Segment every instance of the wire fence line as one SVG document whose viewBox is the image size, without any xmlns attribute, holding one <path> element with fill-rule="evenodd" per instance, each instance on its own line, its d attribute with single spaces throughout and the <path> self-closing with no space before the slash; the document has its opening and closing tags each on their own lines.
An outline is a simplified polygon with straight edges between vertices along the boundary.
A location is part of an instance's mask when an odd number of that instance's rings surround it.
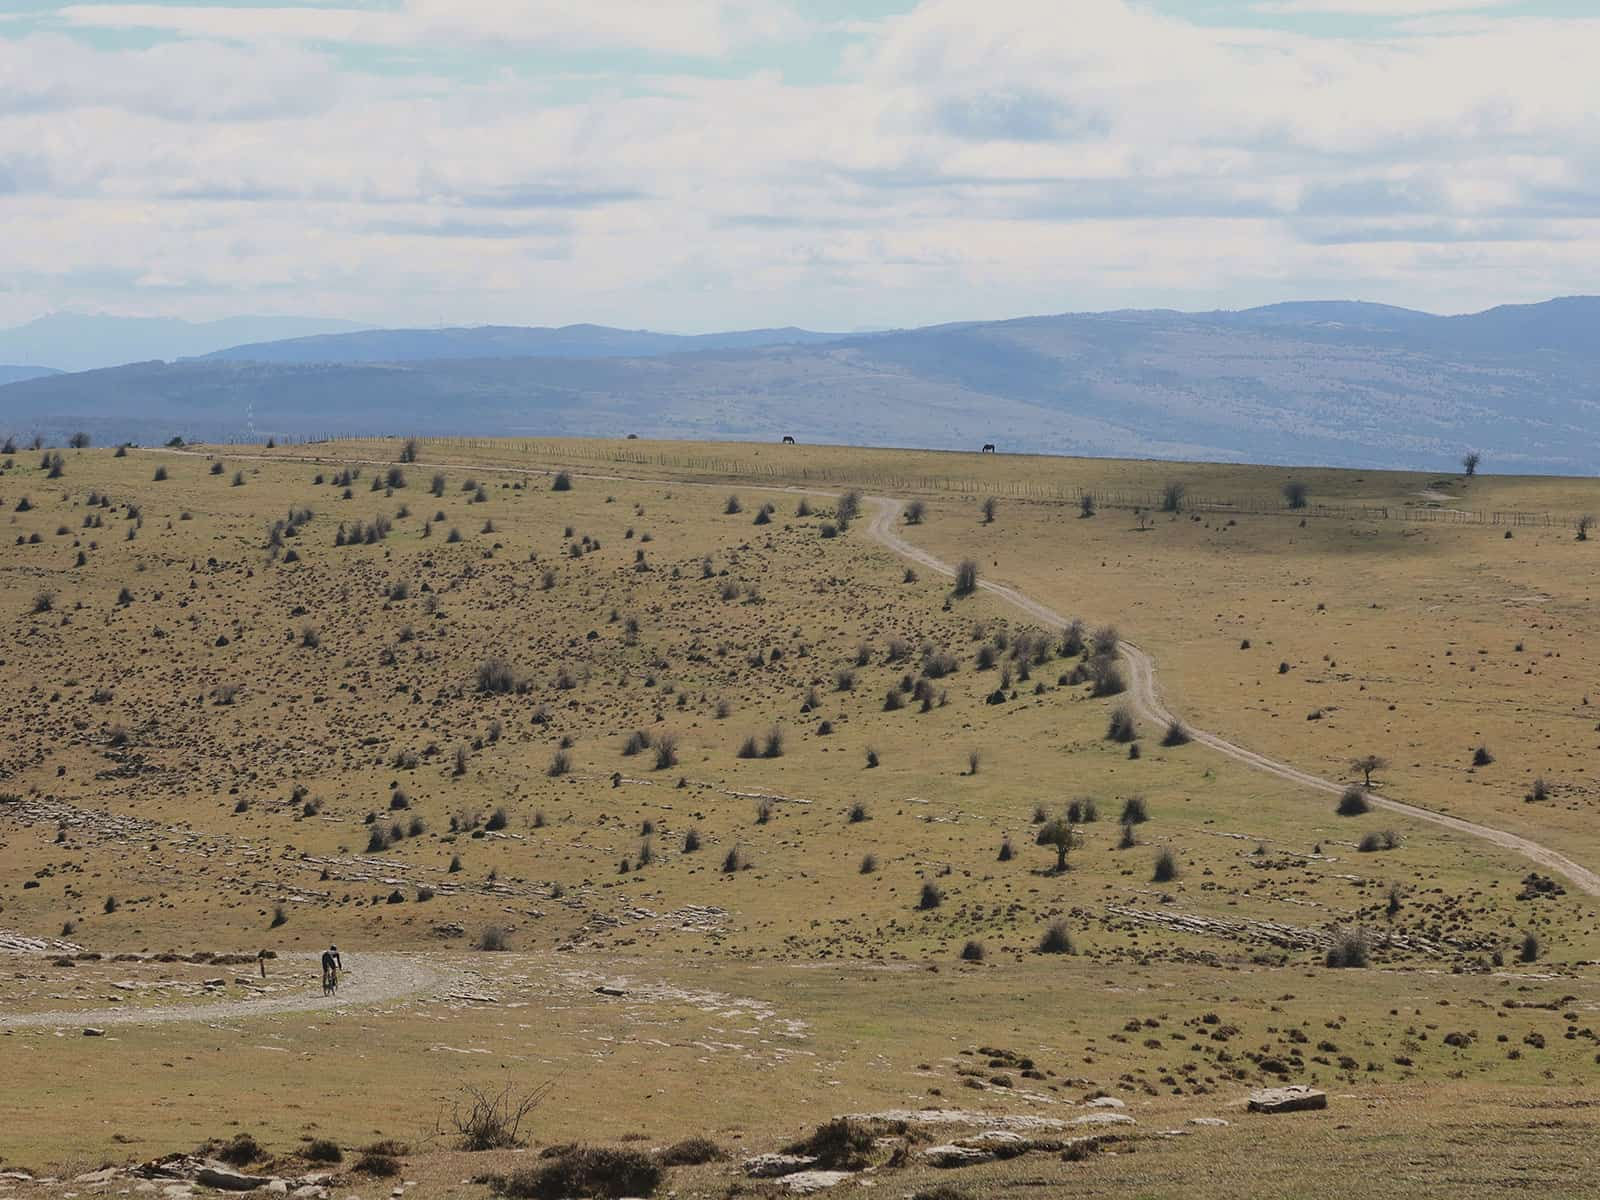
<svg viewBox="0 0 1600 1200">
<path fill-rule="evenodd" d="M 571 440 L 559 442 L 514 438 L 417 436 L 419 442 L 445 450 L 492 451 L 530 461 L 576 461 L 615 466 L 650 467 L 715 475 L 732 480 L 775 481 L 866 487 L 902 493 L 950 493 L 1081 505 L 1088 496 L 1097 507 L 1154 512 L 1200 512 L 1222 515 L 1266 515 L 1349 520 L 1415 522 L 1495 527 L 1572 528 L 1580 521 L 1578 515 L 1522 511 L 1473 510 L 1416 504 L 1372 505 L 1307 502 L 1297 506 L 1255 497 L 1237 498 L 1184 494 L 1174 510 L 1164 490 L 1097 488 L 1029 480 L 983 480 L 960 476 L 897 473 L 849 468 L 756 461 L 710 454 L 693 454 L 647 447 L 620 446 Z M 404 441 L 408 439 L 339 435 L 276 440 L 279 446 L 312 447 L 350 441 Z"/>
</svg>

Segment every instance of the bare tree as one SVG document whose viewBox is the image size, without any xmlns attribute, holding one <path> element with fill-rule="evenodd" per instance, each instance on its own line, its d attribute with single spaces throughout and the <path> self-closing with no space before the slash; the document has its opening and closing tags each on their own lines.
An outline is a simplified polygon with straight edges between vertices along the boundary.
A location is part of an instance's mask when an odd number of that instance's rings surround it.
<svg viewBox="0 0 1600 1200">
<path fill-rule="evenodd" d="M 79 431 L 72 434 L 68 441 L 69 447 L 80 450 L 88 447 L 91 443 L 90 435 L 86 432 Z"/>
<path fill-rule="evenodd" d="M 1589 531 L 1593 528 L 1596 519 L 1593 514 L 1584 514 L 1578 518 L 1575 525 L 1576 531 L 1576 539 L 1580 541 L 1587 541 L 1589 537 Z"/>
<path fill-rule="evenodd" d="M 1372 774 L 1389 766 L 1388 760 L 1375 754 L 1369 754 L 1352 760 L 1351 769 L 1363 773 L 1364 786 L 1370 789 L 1372 785 Z"/>
<path fill-rule="evenodd" d="M 1186 495 L 1186 485 L 1176 482 L 1170 482 L 1163 488 L 1161 496 L 1161 508 L 1162 512 L 1175 513 L 1181 511 Z"/>
<path fill-rule="evenodd" d="M 981 511 L 985 524 L 993 523 L 997 512 L 998 502 L 995 497 L 990 496 L 985 498 L 981 506 Z"/>
<path fill-rule="evenodd" d="M 1080 496 L 1079 504 L 1080 510 L 1080 518 L 1093 518 L 1096 514 L 1096 499 L 1091 493 L 1085 493 Z"/>
<path fill-rule="evenodd" d="M 1465 475 L 1470 478 L 1475 476 L 1478 467 L 1481 461 L 1481 453 L 1473 449 L 1462 456 L 1461 462 Z"/>
</svg>

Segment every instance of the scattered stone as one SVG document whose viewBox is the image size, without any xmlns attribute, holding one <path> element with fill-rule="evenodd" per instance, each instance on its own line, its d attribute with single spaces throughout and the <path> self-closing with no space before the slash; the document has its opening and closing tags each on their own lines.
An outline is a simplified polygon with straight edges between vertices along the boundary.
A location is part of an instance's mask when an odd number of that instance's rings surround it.
<svg viewBox="0 0 1600 1200">
<path fill-rule="evenodd" d="M 1077 1126 L 1094 1125 L 1117 1125 L 1124 1124 L 1131 1125 L 1136 1123 L 1134 1118 L 1123 1113 L 1112 1111 L 1101 1111 L 1083 1115 L 1075 1119 L 1070 1123 Z"/>
<path fill-rule="evenodd" d="M 754 1156 L 743 1161 L 743 1168 L 747 1176 L 754 1178 L 776 1178 L 793 1174 L 814 1168 L 819 1161 L 815 1156 L 809 1156 L 768 1153 Z"/>
<path fill-rule="evenodd" d="M 781 1180 L 781 1186 L 791 1193 L 806 1195 L 833 1187 L 853 1177 L 853 1172 L 830 1170 L 806 1170 L 787 1175 Z"/>
<path fill-rule="evenodd" d="M 941 1168 L 954 1168 L 989 1162 L 996 1158 L 994 1151 L 977 1147 L 954 1144 L 925 1147 L 920 1153 L 933 1166 Z"/>
<path fill-rule="evenodd" d="M 595 988 L 595 992 L 602 995 L 614 997 L 622 997 L 628 994 L 626 989 L 610 985 L 602 985 Z"/>
<path fill-rule="evenodd" d="M 1125 1102 L 1118 1098 L 1110 1096 L 1101 1096 L 1085 1101 L 1087 1107 L 1095 1108 L 1118 1109 L 1126 1108 Z"/>
<path fill-rule="evenodd" d="M 273 1182 L 272 1177 L 251 1175 L 214 1163 L 208 1163 L 197 1170 L 194 1177 L 197 1182 L 220 1190 L 233 1191 L 252 1191 L 266 1186 Z"/>
<path fill-rule="evenodd" d="M 77 1184 L 99 1184 L 108 1183 L 118 1175 L 118 1169 L 114 1167 L 108 1167 L 97 1171 L 78 1175 L 72 1181 Z"/>
<path fill-rule="evenodd" d="M 106 1036 L 106 1030 L 95 1027 L 85 1027 L 82 1032 L 84 1037 L 102 1037 Z"/>
<path fill-rule="evenodd" d="M 1195 1126 L 1210 1127 L 1226 1127 L 1230 1125 L 1229 1121 L 1223 1118 L 1202 1116 L 1188 1118 L 1187 1124 Z"/>
<path fill-rule="evenodd" d="M 1280 1113 L 1324 1109 L 1328 1106 L 1326 1093 L 1301 1085 L 1291 1085 L 1284 1087 L 1258 1090 L 1251 1093 L 1248 1103 L 1249 1112 Z"/>
</svg>

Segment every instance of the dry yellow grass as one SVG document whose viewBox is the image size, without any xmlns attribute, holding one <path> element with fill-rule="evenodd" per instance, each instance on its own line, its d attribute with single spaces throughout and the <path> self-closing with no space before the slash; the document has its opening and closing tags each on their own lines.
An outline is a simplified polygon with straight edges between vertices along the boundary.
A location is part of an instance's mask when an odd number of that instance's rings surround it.
<svg viewBox="0 0 1600 1200">
<path fill-rule="evenodd" d="M 459 1084 L 561 1078 L 538 1139 L 706 1136 L 766 1150 L 830 1115 L 929 1103 L 1066 1114 L 1098 1087 L 1128 1100 L 1143 1135 L 1211 1113 L 1239 1121 L 1078 1165 L 1033 1156 L 944 1178 L 986 1194 L 1086 1173 L 1109 1195 L 1289 1194 L 1306 1163 L 1328 1160 L 1424 1195 L 1439 1149 L 1470 1128 L 1506 1169 L 1558 1181 L 1587 1109 L 1523 1120 L 1530 1106 L 1565 1105 L 1594 1071 L 1594 900 L 1573 890 L 1528 899 L 1520 856 L 1416 820 L 1336 816 L 1330 799 L 1141 728 L 1139 759 L 1103 735 L 1118 699 L 1090 699 L 1058 641 L 985 594 L 960 600 L 853 529 L 824 538 L 841 487 L 920 481 L 928 514 L 911 539 L 1096 622 L 1115 621 L 1157 657 L 1168 696 L 1197 723 L 1297 765 L 1335 775 L 1359 752 L 1385 755 L 1384 792 L 1522 833 L 1600 863 L 1590 826 L 1587 554 L 1566 529 L 1298 517 L 1157 515 L 1142 531 L 1129 509 L 1080 520 L 1068 490 L 1147 492 L 1179 478 L 1193 495 L 1270 501 L 1282 474 L 1265 470 L 772 447 L 426 445 L 400 487 L 374 486 L 396 444 L 234 450 L 202 455 L 68 453 L 64 478 L 46 481 L 24 457 L 0 476 L 0 509 L 12 525 L 0 587 L 10 693 L 0 800 L 0 930 L 115 954 L 273 949 L 272 997 L 312 991 L 311 951 L 338 940 L 355 974 L 379 952 L 424 965 L 433 983 L 370 1005 L 109 1028 L 106 1040 L 75 1036 L 83 1011 L 235 1004 L 254 966 L 21 958 L 0 984 L 0 1014 L 56 1010 L 62 1023 L 0 1032 L 6 1051 L 40 1067 L 0 1103 L 12 1162 L 144 1157 L 244 1125 L 283 1154 L 307 1135 L 417 1143 Z M 1295 1149 L 1248 1156 L 1237 1105 L 1251 1085 L 1284 1077 L 1339 1093 L 1329 1117 L 1295 1118 Z M 1450 485 L 1486 511 L 1582 511 L 1588 483 L 1483 479 Z M 1316 497 L 1381 506 L 1439 486 L 1419 477 L 1299 471 Z M 1035 822 L 1087 797 L 1099 806 L 1060 876 Z M 1374 967 L 1332 972 L 1320 964 L 1331 930 L 1369 929 Z M 436 1143 L 412 1166 L 438 1194 L 484 1194 Z M 1036 1059 L 1041 1080 L 961 1074 L 985 1045 Z M 335 530 L 384 515 L 393 529 L 370 544 L 335 546 Z M 475 672 L 499 655 L 521 688 L 481 694 Z M 1152 813 L 1125 849 L 1116 817 L 1135 793 Z M 1051 922 L 1064 921 L 1077 955 L 1034 952 Z M 941 652 L 959 669 L 928 680 L 926 712 L 911 688 Z M 507 930 L 508 954 L 468 949 L 488 925 Z M 686 1174 L 686 1187 L 724 1189 L 727 1166 Z M 1399 848 L 1363 854 L 1355 842 L 1387 829 Z M 1526 932 L 1542 943 L 1539 963 L 1515 962 Z M 573 468 L 572 490 L 554 491 L 545 466 Z M 1536 773 L 1554 785 L 1548 801 L 1522 799 Z M 1162 849 L 1176 856 L 1176 879 L 1151 878 Z M 991 524 L 977 501 L 1009 485 Z M 1494 1194 L 1489 1173 L 1453 1194 Z M 1480 742 L 1497 761 L 1469 768 Z"/>
</svg>

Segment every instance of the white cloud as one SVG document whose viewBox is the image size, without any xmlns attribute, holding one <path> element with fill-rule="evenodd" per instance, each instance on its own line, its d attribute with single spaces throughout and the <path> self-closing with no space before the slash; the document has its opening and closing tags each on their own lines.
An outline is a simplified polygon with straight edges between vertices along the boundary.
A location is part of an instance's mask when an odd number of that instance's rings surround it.
<svg viewBox="0 0 1600 1200">
<path fill-rule="evenodd" d="M 248 41 L 268 39 L 422 48 L 450 41 L 545 46 L 568 50 L 629 48 L 673 55 L 719 57 L 749 43 L 797 35 L 804 27 L 800 18 L 779 0 L 596 0 L 577 4 L 567 0 L 408 0 L 395 11 L 329 7 L 207 7 L 151 3 L 71 5 L 59 14 L 69 25 L 86 28 L 159 30 L 184 36 Z"/>
<path fill-rule="evenodd" d="M 183 35 L 144 49 L 100 49 L 67 34 L 0 37 L 0 218 L 6 225 L 0 319 L 68 307 L 315 311 L 378 320 L 594 320 L 680 327 L 791 322 L 842 328 L 1115 304 L 1222 304 L 1341 292 L 1447 309 L 1586 289 L 1600 258 L 1600 139 L 1600 22 L 1491 17 L 1354 40 L 1196 26 L 1121 0 L 1076 0 L 1067 22 L 1057 0 L 986 0 L 978 22 L 970 0 L 932 0 L 861 30 L 834 82 L 801 85 L 758 71 L 565 81 L 555 102 L 547 79 L 488 68 L 469 81 L 430 75 L 429 40 L 655 47 L 673 54 L 729 55 L 753 39 L 795 36 L 790 10 L 692 0 L 677 4 L 415 1 L 401 12 L 105 5 L 67 10 L 79 24 L 128 23 Z M 417 69 L 370 74 L 348 68 L 323 40 L 408 46 Z"/>
</svg>

